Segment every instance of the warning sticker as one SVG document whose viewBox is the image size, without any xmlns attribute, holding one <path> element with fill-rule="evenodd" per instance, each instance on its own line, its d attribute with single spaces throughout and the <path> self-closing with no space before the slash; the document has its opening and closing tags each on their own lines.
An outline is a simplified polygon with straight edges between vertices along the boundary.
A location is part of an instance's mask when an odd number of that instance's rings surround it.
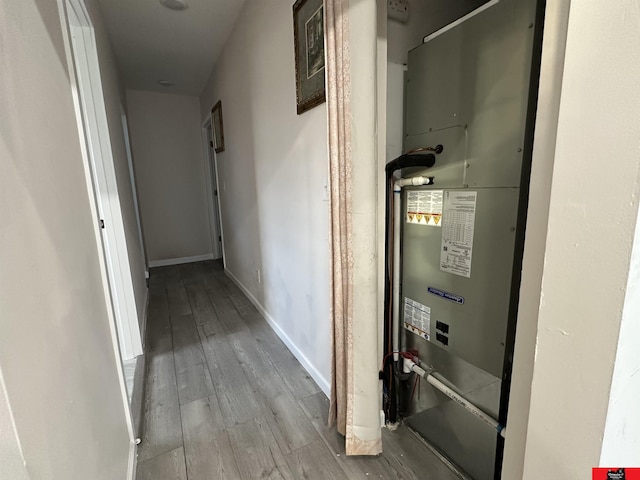
<svg viewBox="0 0 640 480">
<path fill-rule="evenodd" d="M 444 205 L 443 214 L 444 222 L 442 234 L 442 238 L 440 268 L 442 271 L 465 277 L 470 279 L 473 245 L 477 192 L 463 191 L 447 191 L 444 195 Z"/>
<path fill-rule="evenodd" d="M 404 328 L 414 333 L 427 340 L 430 340 L 430 307 L 422 304 L 409 298 L 405 297 L 404 304 Z"/>
<path fill-rule="evenodd" d="M 442 222 L 443 198 L 443 190 L 409 190 L 407 194 L 406 222 L 414 224 L 436 226 L 441 226 Z"/>
</svg>

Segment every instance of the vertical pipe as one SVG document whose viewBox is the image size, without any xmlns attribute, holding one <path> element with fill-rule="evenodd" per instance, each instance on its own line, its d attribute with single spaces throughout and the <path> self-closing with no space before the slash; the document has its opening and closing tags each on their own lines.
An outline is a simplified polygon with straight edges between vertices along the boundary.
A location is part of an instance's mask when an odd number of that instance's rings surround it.
<svg viewBox="0 0 640 480">
<path fill-rule="evenodd" d="M 410 178 L 401 178 L 394 183 L 393 194 L 393 215 L 391 220 L 393 225 L 393 250 L 392 303 L 393 308 L 392 315 L 392 349 L 394 362 L 399 360 L 399 340 L 400 322 L 399 320 L 400 314 L 400 237 L 402 220 L 401 216 L 401 195 L 403 186 L 423 186 L 433 184 L 433 177 L 418 176 Z"/>
<path fill-rule="evenodd" d="M 393 189 L 393 213 L 392 217 L 393 231 L 393 260 L 392 291 L 393 299 L 392 303 L 393 307 L 392 320 L 392 349 L 394 362 L 399 361 L 399 335 L 400 291 L 399 287 L 400 279 L 400 242 L 401 210 L 401 197 L 402 187 L 400 183 L 396 182 Z"/>
</svg>

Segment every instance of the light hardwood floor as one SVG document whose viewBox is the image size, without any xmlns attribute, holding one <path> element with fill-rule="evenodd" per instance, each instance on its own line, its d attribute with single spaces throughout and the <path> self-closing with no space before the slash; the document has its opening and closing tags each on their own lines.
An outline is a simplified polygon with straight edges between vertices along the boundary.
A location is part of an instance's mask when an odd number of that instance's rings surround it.
<svg viewBox="0 0 640 480">
<path fill-rule="evenodd" d="M 384 452 L 380 457 L 345 457 L 343 440 L 334 429 L 327 426 L 328 400 L 240 290 L 225 276 L 220 262 L 210 261 L 151 269 L 143 434 L 138 453 L 137 480 L 228 480 L 277 479 L 297 480 L 364 479 L 406 479 L 453 480 L 458 478 L 404 426 L 393 432 L 383 430 Z"/>
</svg>

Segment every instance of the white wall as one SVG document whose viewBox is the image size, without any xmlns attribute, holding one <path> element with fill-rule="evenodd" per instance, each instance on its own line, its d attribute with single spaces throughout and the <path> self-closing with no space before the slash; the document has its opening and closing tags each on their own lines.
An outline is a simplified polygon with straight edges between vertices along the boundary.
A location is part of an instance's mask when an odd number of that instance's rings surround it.
<svg viewBox="0 0 640 480">
<path fill-rule="evenodd" d="M 204 162 L 202 143 L 199 99 L 197 97 L 132 90 L 126 90 L 132 151 L 137 178 L 137 183 L 142 222 L 144 228 L 147 256 L 151 266 L 160 261 L 189 257 L 212 256 L 212 248 L 209 224 L 208 201 L 205 185 L 205 175 L 209 175 Z"/>
<path fill-rule="evenodd" d="M 505 479 L 519 479 L 523 477 L 524 461 L 532 381 L 536 349 L 538 318 L 547 234 L 550 197 L 557 133 L 557 125 L 562 84 L 569 5 L 568 1 L 548 3 L 546 7 L 538 100 L 527 220 L 514 355 L 507 423 L 509 432 L 505 443 L 504 460 L 502 474 Z"/>
<path fill-rule="evenodd" d="M 109 318 L 98 251 L 96 218 L 91 208 L 72 97 L 58 5 L 48 0 L 0 0 L 0 143 L 0 306 L 0 365 L 29 477 L 35 479 L 53 478 L 110 480 L 126 478 L 131 443 L 126 420 L 124 394 L 118 372 L 113 325 Z"/>
<path fill-rule="evenodd" d="M 246 2 L 237 23 L 201 96 L 201 116 L 205 119 L 216 100 L 222 101 L 226 150 L 217 155 L 226 267 L 261 305 L 278 330 L 290 340 L 290 346 L 327 392 L 330 373 L 328 249 L 328 203 L 323 198 L 328 166 L 327 147 L 326 104 L 319 106 L 299 116 L 296 112 L 292 10 L 290 0 Z M 261 269 L 262 283 L 258 283 L 256 269 Z"/>
<path fill-rule="evenodd" d="M 558 478 L 582 478 L 604 458 L 640 463 L 638 452 L 633 456 L 603 457 L 603 438 L 619 445 L 622 440 L 617 434 L 612 438 L 606 430 L 607 420 L 619 429 L 619 415 L 610 416 L 620 407 L 627 417 L 630 429 L 638 423 L 637 397 L 631 410 L 625 410 L 626 402 L 618 405 L 620 391 L 610 385 L 620 386 L 614 373 L 617 346 L 626 347 L 618 353 L 618 361 L 633 361 L 633 365 L 617 364 L 615 372 L 630 380 L 629 367 L 637 366 L 637 343 L 634 347 L 635 357 L 629 357 L 626 342 L 636 338 L 620 338 L 627 328 L 621 329 L 640 192 L 640 111 L 636 108 L 640 101 L 640 17 L 636 0 L 623 0 L 615 3 L 589 2 L 572 2 L 570 8 L 551 191 L 542 287 L 539 297 L 538 324 L 523 479 Z M 629 432 L 631 444 L 637 444 L 637 432 Z M 638 391 L 636 381 L 631 386 L 630 394 Z"/>
</svg>

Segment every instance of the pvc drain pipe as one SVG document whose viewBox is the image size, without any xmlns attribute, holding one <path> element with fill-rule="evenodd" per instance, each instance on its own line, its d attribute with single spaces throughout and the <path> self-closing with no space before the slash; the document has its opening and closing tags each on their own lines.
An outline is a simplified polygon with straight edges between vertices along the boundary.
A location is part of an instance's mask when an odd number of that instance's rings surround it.
<svg viewBox="0 0 640 480">
<path fill-rule="evenodd" d="M 385 341 L 384 360 L 395 351 L 392 347 L 394 336 L 392 324 L 393 308 L 392 304 L 393 300 L 393 268 L 392 264 L 393 258 L 393 249 L 390 244 L 393 240 L 393 223 L 392 219 L 394 199 L 393 187 L 396 180 L 394 176 L 397 171 L 401 171 L 406 168 L 415 168 L 428 169 L 434 166 L 436 159 L 436 155 L 442 152 L 444 147 L 440 145 L 433 147 L 424 147 L 407 152 L 388 163 L 385 167 L 386 180 L 385 189 L 385 278 L 384 301 L 384 331 Z M 385 411 L 388 415 L 387 420 L 391 423 L 397 422 L 397 397 L 394 393 L 389 396 L 389 402 Z M 396 354 L 394 360 L 387 365 L 382 365 L 386 382 L 393 382 L 393 369 L 398 367 L 398 357 Z M 394 390 L 391 383 L 386 383 L 389 393 Z M 398 321 L 396 321 L 396 333 L 398 328 Z M 398 340 L 394 343 L 398 346 Z"/>
<path fill-rule="evenodd" d="M 433 177 L 418 176 L 410 178 L 402 178 L 394 182 L 393 193 L 394 191 L 393 205 L 394 209 L 393 214 L 393 255 L 392 296 L 393 313 L 392 318 L 392 349 L 394 362 L 399 361 L 399 336 L 400 326 L 399 322 L 400 316 L 400 249 L 401 215 L 401 202 L 400 195 L 404 186 L 423 186 L 433 184 Z"/>
<path fill-rule="evenodd" d="M 414 372 L 424 379 L 438 390 L 446 395 L 459 405 L 464 408 L 486 424 L 490 426 L 500 434 L 504 438 L 506 438 L 506 427 L 502 425 L 491 416 L 460 395 L 410 359 L 405 358 L 403 367 L 405 372 Z"/>
</svg>

